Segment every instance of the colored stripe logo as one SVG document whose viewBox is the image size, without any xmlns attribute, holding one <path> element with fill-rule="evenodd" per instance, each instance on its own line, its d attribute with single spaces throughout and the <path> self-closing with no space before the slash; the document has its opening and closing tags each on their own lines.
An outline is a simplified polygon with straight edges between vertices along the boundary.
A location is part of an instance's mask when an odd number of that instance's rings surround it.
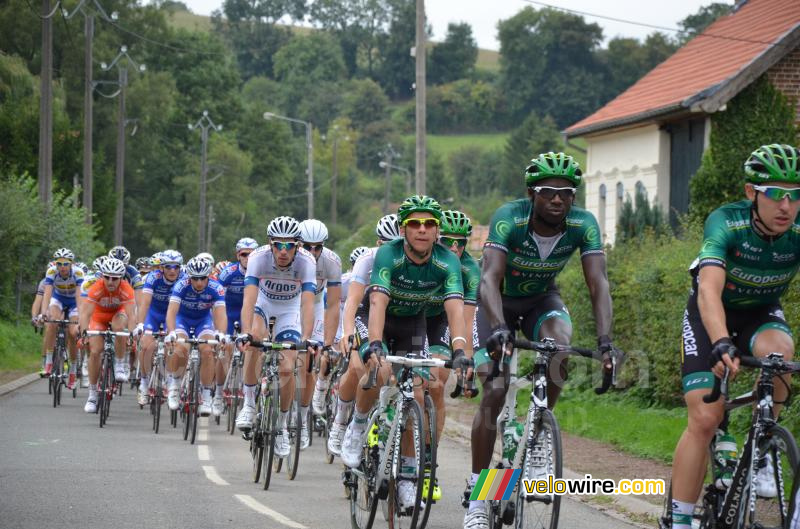
<svg viewBox="0 0 800 529">
<path fill-rule="evenodd" d="M 522 472 L 518 469 L 483 469 L 473 489 L 470 497 L 470 501 L 494 500 L 494 501 L 509 500 Z"/>
</svg>

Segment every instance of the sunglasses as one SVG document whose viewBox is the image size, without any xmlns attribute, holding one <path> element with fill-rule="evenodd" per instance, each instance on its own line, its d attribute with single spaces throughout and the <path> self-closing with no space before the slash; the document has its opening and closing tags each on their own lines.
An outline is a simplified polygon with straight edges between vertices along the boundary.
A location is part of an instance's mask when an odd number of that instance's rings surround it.
<svg viewBox="0 0 800 529">
<path fill-rule="evenodd" d="M 247 258 L 253 252 L 240 252 L 238 255 L 239 258 L 243 257 Z"/>
<path fill-rule="evenodd" d="M 173 264 L 169 265 L 164 265 L 164 268 L 168 270 L 176 270 L 180 269 L 180 265 L 176 265 Z"/>
<path fill-rule="evenodd" d="M 414 229 L 418 229 L 423 225 L 428 229 L 432 229 L 439 226 L 440 223 L 438 219 L 434 218 L 411 218 L 403 221 L 402 225 L 405 227 L 410 227 Z"/>
<path fill-rule="evenodd" d="M 62 267 L 66 267 L 71 265 L 72 263 L 68 261 L 57 261 L 56 264 L 57 266 Z"/>
<path fill-rule="evenodd" d="M 800 200 L 800 188 L 786 188 L 778 186 L 769 186 L 753 185 L 753 188 L 757 191 L 761 192 L 768 198 L 775 201 L 781 201 L 783 198 L 788 197 L 790 201 L 795 201 Z"/>
<path fill-rule="evenodd" d="M 304 243 L 302 247 L 308 251 L 321 251 L 325 245 L 321 243 L 314 245 L 310 244 L 306 244 Z"/>
<path fill-rule="evenodd" d="M 204 281 L 208 280 L 208 276 L 194 276 L 189 278 L 192 281 Z"/>
<path fill-rule="evenodd" d="M 271 244 L 273 248 L 275 248 L 278 252 L 283 250 L 290 251 L 296 247 L 297 243 L 293 242 L 272 242 Z"/>
<path fill-rule="evenodd" d="M 439 238 L 439 242 L 443 245 L 449 248 L 456 244 L 460 248 L 466 247 L 467 240 L 463 238 L 456 238 L 443 236 Z"/>
<path fill-rule="evenodd" d="M 113 282 L 120 281 L 121 279 L 121 277 L 119 277 L 103 275 L 103 280 L 107 282 Z"/>
<path fill-rule="evenodd" d="M 540 186 L 536 186 L 532 189 L 545 200 L 552 200 L 557 194 L 562 201 L 566 201 L 573 198 L 576 192 L 576 188 L 572 187 L 560 187 Z"/>
</svg>

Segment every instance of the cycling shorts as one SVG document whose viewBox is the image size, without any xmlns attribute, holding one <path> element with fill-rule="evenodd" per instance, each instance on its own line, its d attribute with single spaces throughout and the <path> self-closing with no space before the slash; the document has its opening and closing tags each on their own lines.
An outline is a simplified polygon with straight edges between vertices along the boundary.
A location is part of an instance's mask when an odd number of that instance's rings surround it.
<svg viewBox="0 0 800 529">
<path fill-rule="evenodd" d="M 204 335 L 214 334 L 215 331 L 211 315 L 210 313 L 203 318 L 195 319 L 184 318 L 178 313 L 176 320 L 176 332 L 180 332 L 189 337 L 195 336 L 194 337 L 199 338 Z"/>
<path fill-rule="evenodd" d="M 426 346 L 426 319 L 423 311 L 417 315 L 411 316 L 395 316 L 387 314 L 385 318 L 383 337 L 384 351 L 389 351 L 396 356 L 405 356 L 411 354 L 424 358 L 430 358 Z M 368 320 L 369 322 L 368 305 L 364 304 L 359 307 L 356 313 L 355 324 L 355 332 L 360 354 L 362 356 L 369 346 Z M 429 368 L 415 368 L 414 372 L 427 380 L 430 376 Z M 394 369 L 395 373 L 399 372 L 402 367 L 397 365 Z"/>
<path fill-rule="evenodd" d="M 167 314 L 152 310 L 149 310 L 144 323 L 144 328 L 153 332 L 157 332 L 162 324 L 164 325 L 164 329 L 166 329 L 166 315 Z"/>
<path fill-rule="evenodd" d="M 442 312 L 434 316 L 426 317 L 426 324 L 428 345 L 429 351 L 431 356 L 440 357 L 448 360 L 452 358 L 452 353 L 450 339 L 451 339 L 447 316 L 446 312 Z M 474 349 L 478 349 L 477 320 L 473 318 L 472 339 L 472 344 Z M 464 348 L 465 344 L 458 342 L 457 348 Z"/>
<path fill-rule="evenodd" d="M 301 319 L 301 308 L 299 303 L 277 303 L 268 299 L 264 296 L 259 295 L 254 311 L 255 314 L 263 319 L 266 328 L 269 329 L 269 324 L 270 318 L 275 317 L 275 323 L 273 329 L 273 340 L 277 342 L 298 342 L 302 334 Z"/>
<path fill-rule="evenodd" d="M 74 298 L 59 298 L 52 296 L 50 300 L 49 307 L 57 307 L 60 313 L 63 314 L 65 310 L 68 312 L 68 318 L 77 317 L 78 311 L 76 303 Z"/>
</svg>

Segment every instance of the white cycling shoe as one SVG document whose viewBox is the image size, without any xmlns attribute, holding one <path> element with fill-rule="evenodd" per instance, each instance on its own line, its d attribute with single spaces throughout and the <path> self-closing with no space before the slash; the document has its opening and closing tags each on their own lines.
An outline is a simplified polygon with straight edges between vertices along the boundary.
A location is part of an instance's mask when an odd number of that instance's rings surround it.
<svg viewBox="0 0 800 529">
<path fill-rule="evenodd" d="M 212 409 L 212 413 L 216 418 L 222 415 L 224 408 L 224 402 L 222 396 L 215 396 L 212 401 L 211 407 Z"/>
<path fill-rule="evenodd" d="M 363 443 L 365 432 L 356 431 L 352 423 L 346 429 L 342 443 L 340 455 L 344 464 L 351 468 L 357 468 L 361 461 Z"/>
<path fill-rule="evenodd" d="M 256 410 L 254 406 L 245 404 L 237 416 L 236 421 L 236 427 L 241 431 L 248 431 L 252 429 L 253 422 L 256 414 Z"/>
<path fill-rule="evenodd" d="M 340 456 L 341 452 L 344 433 L 345 433 L 346 425 L 338 423 L 334 421 L 329 432 L 327 444 L 328 450 L 330 453 L 336 456 Z"/>
<path fill-rule="evenodd" d="M 290 453 L 290 445 L 289 440 L 290 436 L 288 430 L 284 428 L 281 433 L 276 436 L 275 441 L 275 455 L 281 458 L 287 457 Z"/>
<path fill-rule="evenodd" d="M 180 403 L 179 389 L 176 387 L 168 390 L 167 400 L 169 409 L 172 411 L 178 410 Z"/>
<path fill-rule="evenodd" d="M 773 498 L 778 495 L 773 459 L 771 454 L 766 454 L 758 463 L 759 467 L 756 473 L 756 480 L 755 489 L 757 496 L 764 498 Z"/>
</svg>

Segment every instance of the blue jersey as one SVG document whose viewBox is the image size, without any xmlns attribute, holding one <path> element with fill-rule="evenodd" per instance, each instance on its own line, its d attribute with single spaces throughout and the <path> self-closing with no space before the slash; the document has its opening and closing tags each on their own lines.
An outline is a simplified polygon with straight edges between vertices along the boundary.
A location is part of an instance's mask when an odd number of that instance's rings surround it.
<svg viewBox="0 0 800 529">
<path fill-rule="evenodd" d="M 126 271 L 125 276 L 122 278 L 125 280 L 132 286 L 134 290 L 141 289 L 143 286 L 143 279 L 137 268 L 131 265 L 125 265 Z"/>
<path fill-rule="evenodd" d="M 210 316 L 212 307 L 225 307 L 225 291 L 218 281 L 209 278 L 208 284 L 204 290 L 200 292 L 195 291 L 191 284 L 190 277 L 185 277 L 176 281 L 172 291 L 170 299 L 170 303 L 180 303 L 178 317 L 185 320 L 196 321 L 202 320 Z"/>
<path fill-rule="evenodd" d="M 62 303 L 74 304 L 76 299 L 80 295 L 79 291 L 84 280 L 84 275 L 82 270 L 73 265 L 70 272 L 66 277 L 62 277 L 57 267 L 54 263 L 47 271 L 44 282 L 45 286 L 52 286 L 52 297 Z"/>
<path fill-rule="evenodd" d="M 144 281 L 143 293 L 148 293 L 152 295 L 149 311 L 156 312 L 160 314 L 166 314 L 173 286 L 184 278 L 182 271 L 174 282 L 169 282 L 164 276 L 162 270 L 154 270 L 147 274 Z"/>
<path fill-rule="evenodd" d="M 225 303 L 228 314 L 240 314 L 243 303 L 244 284 L 245 276 L 241 269 L 240 263 L 236 262 L 228 265 L 219 273 L 218 280 L 225 290 Z"/>
</svg>

